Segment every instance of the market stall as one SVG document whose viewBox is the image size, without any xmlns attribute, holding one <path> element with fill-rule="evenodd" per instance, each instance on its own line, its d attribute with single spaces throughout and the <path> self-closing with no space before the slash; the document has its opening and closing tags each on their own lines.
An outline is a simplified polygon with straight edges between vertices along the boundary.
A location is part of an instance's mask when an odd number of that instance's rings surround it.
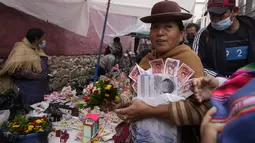
<svg viewBox="0 0 255 143">
<path fill-rule="evenodd" d="M 129 81 L 124 73 L 117 71 L 111 78 L 101 77 L 99 81 L 90 84 L 84 88 L 82 95 L 77 95 L 76 91 L 69 86 L 63 88 L 61 92 L 53 92 L 49 95 L 45 95 L 43 102 L 37 103 L 29 106 L 27 112 L 23 112 L 20 114 L 15 114 L 13 119 L 10 119 L 2 125 L 1 130 L 5 140 L 9 142 L 19 142 L 36 143 L 44 140 L 50 143 L 64 142 L 69 143 L 87 142 L 110 143 L 114 142 L 112 139 L 115 134 L 115 128 L 121 121 L 114 112 L 104 113 L 98 107 L 107 101 L 111 102 L 118 98 L 121 92 L 129 89 Z"/>
<path fill-rule="evenodd" d="M 36 143 L 42 141 L 49 141 L 50 143 L 63 142 L 72 143 L 77 142 L 113 142 L 112 139 L 115 133 L 115 128 L 121 121 L 114 112 L 105 113 L 99 110 L 98 106 L 103 105 L 105 101 L 112 102 L 117 99 L 122 92 L 130 88 L 130 82 L 128 77 L 120 72 L 118 72 L 110 78 L 103 78 L 91 84 L 84 88 L 83 95 L 77 95 L 76 91 L 69 87 L 65 87 L 59 92 L 53 92 L 49 95 L 45 95 L 45 101 L 23 108 L 26 110 L 20 114 L 14 114 L 14 117 L 5 122 L 1 128 L 1 132 L 6 141 L 27 142 L 27 143 L 31 142 Z M 65 13 L 66 8 L 68 8 L 66 3 L 62 5 L 58 2 L 52 3 L 48 1 L 44 2 L 40 1 L 33 6 L 29 6 L 21 2 L 13 1 L 0 0 L 0 2 L 13 7 L 47 21 L 49 20 L 58 25 L 71 31 L 81 35 L 86 36 L 88 25 L 83 18 L 88 18 L 87 13 L 83 10 L 87 10 L 88 6 L 92 7 L 100 13 L 100 9 L 105 9 L 105 1 L 90 1 L 86 2 L 77 0 L 72 4 L 69 0 L 70 9 L 76 9 L 81 10 L 74 13 L 70 10 L 68 14 L 70 16 L 68 20 L 57 23 L 59 18 L 63 20 L 66 17 L 50 17 L 50 15 L 42 15 L 40 12 L 32 10 L 40 10 L 36 8 L 30 9 L 30 7 L 37 7 L 41 4 L 50 9 L 56 12 L 54 8 L 61 7 L 62 14 Z M 152 1 L 148 3 L 143 0 L 143 5 L 131 5 L 133 9 L 143 11 L 141 15 L 137 15 L 137 12 L 138 11 L 131 13 L 136 15 L 130 15 L 127 11 L 128 4 L 123 1 L 113 3 L 113 8 L 110 12 L 115 13 L 120 12 L 120 8 L 127 7 L 120 14 L 132 16 L 130 20 L 136 24 L 140 16 L 147 15 L 151 7 L 156 1 Z M 110 37 L 125 33 L 129 30 L 124 29 L 128 27 L 122 25 L 122 27 L 114 32 L 104 33 L 106 31 L 101 29 L 96 31 L 102 35 L 102 42 L 105 35 Z M 143 31 L 142 34 L 132 33 L 134 31 L 129 31 L 131 36 L 148 36 L 148 31 Z M 64 25 L 73 20 L 77 24 L 71 25 Z M 77 19 L 73 19 L 75 14 L 79 15 Z M 189 4 L 186 9 L 192 9 Z M 41 6 L 41 11 L 45 11 Z M 59 16 L 59 13 L 54 15 Z M 78 21 L 82 20 L 80 24 Z M 121 31 L 120 29 L 124 30 L 125 32 Z M 105 25 L 107 25 L 105 20 Z"/>
</svg>

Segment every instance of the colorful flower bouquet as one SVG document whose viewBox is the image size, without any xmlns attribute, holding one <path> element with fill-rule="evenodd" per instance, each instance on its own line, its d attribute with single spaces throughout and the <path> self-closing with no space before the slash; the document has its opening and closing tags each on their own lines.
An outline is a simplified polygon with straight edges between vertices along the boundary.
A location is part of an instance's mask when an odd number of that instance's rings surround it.
<svg viewBox="0 0 255 143">
<path fill-rule="evenodd" d="M 105 101 L 112 102 L 119 99 L 119 93 L 117 88 L 113 86 L 114 85 L 110 83 L 110 79 L 102 79 L 98 81 L 91 84 L 86 87 L 83 91 L 84 94 L 83 99 L 87 104 L 87 106 L 91 107 L 92 109 L 96 106 L 98 106 L 102 105 Z"/>
<path fill-rule="evenodd" d="M 45 129 L 49 127 L 49 123 L 47 118 L 45 117 L 40 118 L 36 119 L 28 118 L 25 116 L 17 116 L 13 121 L 8 124 L 8 128 L 10 132 L 21 135 L 25 135 L 33 133 L 40 133 L 44 132 Z"/>
<path fill-rule="evenodd" d="M 2 127 L 1 126 L 1 131 L 3 134 L 5 139 L 11 142 L 27 142 L 29 143 L 31 141 L 34 143 L 36 143 L 40 141 L 47 140 L 48 133 L 50 133 L 51 129 L 51 124 L 46 117 L 38 118 L 28 118 L 27 116 L 23 115 L 18 115 L 20 116 L 16 116 L 14 120 L 4 123 Z"/>
</svg>

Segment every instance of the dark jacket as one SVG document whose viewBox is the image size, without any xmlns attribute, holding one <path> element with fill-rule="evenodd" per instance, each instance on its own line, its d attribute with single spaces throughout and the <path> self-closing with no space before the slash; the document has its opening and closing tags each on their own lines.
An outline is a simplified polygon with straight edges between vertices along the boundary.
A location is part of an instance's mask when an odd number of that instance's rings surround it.
<svg viewBox="0 0 255 143">
<path fill-rule="evenodd" d="M 200 57 L 203 64 L 206 70 L 204 71 L 209 74 L 215 76 L 226 76 L 226 70 L 227 72 L 226 66 L 227 62 L 226 61 L 226 54 L 224 41 L 222 35 L 222 31 L 218 31 L 212 28 L 211 23 L 207 28 L 201 29 L 201 30 L 197 35 L 194 41 L 193 45 L 193 49 L 198 55 Z M 246 16 L 236 16 L 237 20 L 239 21 L 241 25 L 248 29 L 249 42 L 248 59 L 248 64 L 254 62 L 255 62 L 255 25 L 255 21 L 253 18 Z"/>
</svg>

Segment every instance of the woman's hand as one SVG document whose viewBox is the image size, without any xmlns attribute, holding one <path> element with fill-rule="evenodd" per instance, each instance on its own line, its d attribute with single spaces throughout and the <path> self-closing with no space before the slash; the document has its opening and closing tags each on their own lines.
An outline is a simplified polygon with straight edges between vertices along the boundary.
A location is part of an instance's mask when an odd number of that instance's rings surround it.
<svg viewBox="0 0 255 143">
<path fill-rule="evenodd" d="M 202 122 L 201 125 L 200 129 L 201 139 L 201 143 L 216 143 L 217 141 L 217 136 L 218 132 L 222 130 L 224 128 L 224 124 L 222 123 L 214 123 L 211 121 L 212 117 L 217 111 L 218 110 L 214 107 L 212 108 L 208 111 L 204 117 Z"/>
<path fill-rule="evenodd" d="M 103 111 L 107 113 L 108 112 L 113 111 L 120 108 L 128 107 L 131 103 L 131 99 L 129 98 L 129 94 L 131 94 L 131 92 L 126 92 L 126 91 L 122 93 L 119 97 L 120 98 L 116 98 L 115 101 L 111 102 L 110 102 L 106 100 L 104 102 L 101 106 L 98 107 Z"/>
<path fill-rule="evenodd" d="M 105 100 L 104 99 L 104 103 L 100 106 L 99 105 L 100 110 L 106 113 L 109 112 L 114 111 L 116 109 L 120 108 L 121 106 L 120 100 L 116 100 L 112 102 Z"/>
<path fill-rule="evenodd" d="M 202 102 L 208 100 L 210 100 L 211 93 L 219 86 L 219 82 L 216 78 L 209 75 L 207 76 L 193 79 L 193 89 L 194 95 L 197 101 L 201 103 Z"/>
<path fill-rule="evenodd" d="M 120 117 L 124 120 L 127 120 L 129 122 L 134 122 L 136 121 L 144 118 L 150 116 L 150 112 L 154 107 L 148 105 L 143 102 L 144 101 L 138 100 L 134 100 L 130 106 L 126 108 L 120 109 L 115 110 L 115 111 L 118 115 Z"/>
</svg>

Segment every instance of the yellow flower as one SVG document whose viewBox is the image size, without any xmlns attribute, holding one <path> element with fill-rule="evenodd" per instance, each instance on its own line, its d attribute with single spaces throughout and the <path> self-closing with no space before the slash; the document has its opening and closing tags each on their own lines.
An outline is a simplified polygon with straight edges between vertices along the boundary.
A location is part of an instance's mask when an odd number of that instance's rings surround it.
<svg viewBox="0 0 255 143">
<path fill-rule="evenodd" d="M 14 125 L 11 127 L 16 128 L 20 127 L 20 125 Z"/>
<path fill-rule="evenodd" d="M 116 101 L 119 101 L 119 97 L 117 95 L 115 98 Z"/>
<path fill-rule="evenodd" d="M 105 88 L 105 90 L 110 90 L 112 86 L 113 85 L 107 85 Z"/>
<path fill-rule="evenodd" d="M 37 131 L 39 132 L 43 132 L 45 131 L 41 128 Z"/>
<path fill-rule="evenodd" d="M 107 97 L 111 96 L 109 94 L 105 94 L 106 98 Z"/>
<path fill-rule="evenodd" d="M 36 122 L 38 124 L 42 123 L 42 120 L 38 119 L 34 122 Z"/>
<path fill-rule="evenodd" d="M 100 140 L 94 140 L 93 143 L 100 143 Z"/>
<path fill-rule="evenodd" d="M 34 127 L 34 125 L 29 125 L 28 128 L 29 131 L 33 129 Z"/>
</svg>

